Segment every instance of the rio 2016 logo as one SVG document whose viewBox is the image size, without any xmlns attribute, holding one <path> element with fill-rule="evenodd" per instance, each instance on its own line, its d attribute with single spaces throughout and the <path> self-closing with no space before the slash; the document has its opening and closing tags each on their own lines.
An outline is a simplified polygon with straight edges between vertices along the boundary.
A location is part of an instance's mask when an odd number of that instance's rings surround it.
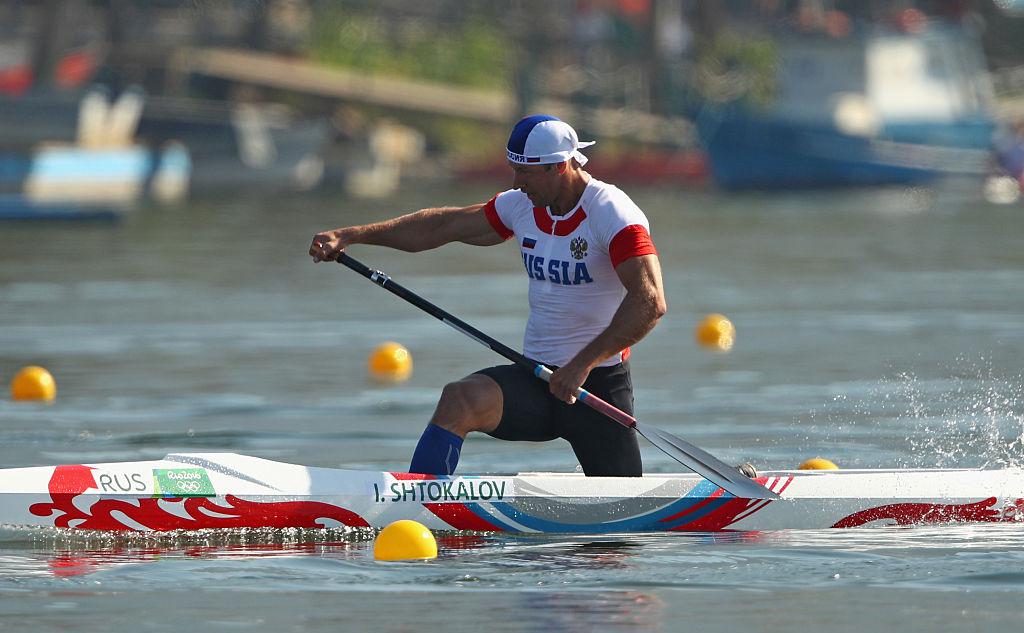
<svg viewBox="0 0 1024 633">
<path fill-rule="evenodd" d="M 154 469 L 154 496 L 173 497 L 210 497 L 217 495 L 205 469 L 199 468 L 182 468 L 180 469 Z"/>
</svg>

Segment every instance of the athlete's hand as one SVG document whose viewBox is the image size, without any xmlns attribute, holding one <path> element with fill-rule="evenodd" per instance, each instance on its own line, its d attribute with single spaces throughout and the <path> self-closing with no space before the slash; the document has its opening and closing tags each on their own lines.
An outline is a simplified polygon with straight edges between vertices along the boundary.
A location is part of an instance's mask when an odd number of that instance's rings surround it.
<svg viewBox="0 0 1024 633">
<path fill-rule="evenodd" d="M 583 364 L 572 361 L 554 371 L 551 376 L 549 382 L 551 395 L 570 404 L 574 404 L 576 400 L 576 393 L 586 380 L 591 369 Z"/>
<path fill-rule="evenodd" d="M 314 236 L 310 246 L 309 253 L 314 262 L 329 261 L 336 261 L 338 257 L 347 245 L 343 239 L 344 229 L 336 229 L 319 233 Z"/>
</svg>

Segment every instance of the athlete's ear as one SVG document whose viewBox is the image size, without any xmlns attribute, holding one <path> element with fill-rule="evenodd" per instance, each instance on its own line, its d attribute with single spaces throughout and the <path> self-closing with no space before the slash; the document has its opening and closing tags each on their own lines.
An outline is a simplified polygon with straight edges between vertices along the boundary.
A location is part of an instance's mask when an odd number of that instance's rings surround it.
<svg viewBox="0 0 1024 633">
<path fill-rule="evenodd" d="M 559 175 L 563 175 L 566 171 L 568 163 L 567 161 L 564 161 L 558 164 L 558 173 Z"/>
</svg>

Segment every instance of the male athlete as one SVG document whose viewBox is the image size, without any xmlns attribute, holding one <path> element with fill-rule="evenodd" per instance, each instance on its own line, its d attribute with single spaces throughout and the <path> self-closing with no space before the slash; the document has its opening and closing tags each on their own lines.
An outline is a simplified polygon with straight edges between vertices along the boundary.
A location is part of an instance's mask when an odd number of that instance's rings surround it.
<svg viewBox="0 0 1024 633">
<path fill-rule="evenodd" d="M 432 474 L 454 474 L 465 435 L 474 430 L 502 439 L 524 441 L 568 440 L 587 476 L 641 476 L 642 464 L 635 432 L 584 405 L 574 405 L 577 388 L 582 387 L 631 415 L 634 400 L 628 362 L 629 348 L 641 340 L 667 311 L 660 267 L 645 215 L 622 190 L 597 180 L 581 168 L 588 160 L 579 150 L 594 143 L 581 143 L 572 127 L 551 115 L 532 115 L 515 124 L 507 144 L 507 159 L 514 173 L 512 188 L 483 203 L 465 207 L 429 208 L 381 222 L 326 231 L 314 236 L 309 252 L 315 262 L 334 261 L 349 244 L 373 244 L 411 252 L 432 249 L 454 241 L 488 247 L 515 237 L 529 281 L 530 313 L 525 332 L 523 355 L 555 369 L 548 384 L 517 364 L 489 367 L 445 386 L 434 413 L 414 452 L 409 472 Z"/>
</svg>

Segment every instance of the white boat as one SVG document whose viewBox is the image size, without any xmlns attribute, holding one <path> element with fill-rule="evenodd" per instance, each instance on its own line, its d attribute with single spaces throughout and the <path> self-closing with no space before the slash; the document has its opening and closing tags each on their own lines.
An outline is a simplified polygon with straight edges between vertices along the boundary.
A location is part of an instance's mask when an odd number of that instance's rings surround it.
<svg viewBox="0 0 1024 633">
<path fill-rule="evenodd" d="M 160 460 L 0 469 L 0 525 L 37 526 L 109 531 L 162 531 L 219 528 L 379 528 L 399 519 L 413 519 L 435 530 L 577 533 L 806 529 L 950 523 L 1006 523 L 1024 520 L 1024 470 L 936 469 L 811 471 L 776 471 L 763 473 L 756 480 L 779 495 L 778 499 L 739 499 L 696 474 L 651 474 L 636 478 L 590 478 L 575 474 L 539 473 L 440 476 L 309 467 L 229 453 L 171 454 Z"/>
<path fill-rule="evenodd" d="M 926 183 L 946 176 L 981 180 L 992 163 L 992 138 L 996 130 L 993 90 L 979 40 L 960 25 L 944 25 L 934 21 L 913 29 L 895 30 L 887 27 L 866 25 L 841 38 L 791 34 L 771 41 L 774 57 L 761 80 L 771 87 L 761 104 L 741 98 L 719 106 L 708 105 L 698 118 L 698 127 L 716 182 L 725 189 L 783 189 L 857 185 Z M 727 74 L 722 88 L 735 91 L 733 74 Z"/>
</svg>

